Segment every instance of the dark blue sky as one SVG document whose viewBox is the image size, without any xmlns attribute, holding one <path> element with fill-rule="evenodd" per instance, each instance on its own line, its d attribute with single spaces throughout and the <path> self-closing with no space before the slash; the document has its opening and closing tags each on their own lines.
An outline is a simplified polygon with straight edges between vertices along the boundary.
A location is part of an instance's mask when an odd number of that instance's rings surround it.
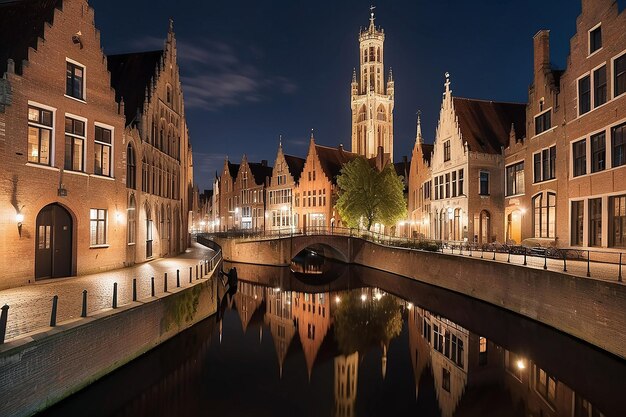
<svg viewBox="0 0 626 417">
<path fill-rule="evenodd" d="M 286 152 L 304 157 L 311 127 L 318 143 L 335 146 L 342 142 L 349 149 L 351 129 L 349 99 L 352 68 L 358 65 L 358 28 L 368 25 L 369 1 L 345 0 L 328 2 L 216 0 L 207 1 L 125 0 L 91 0 L 106 54 L 160 48 L 166 34 L 169 16 L 174 18 L 188 122 L 194 151 L 195 179 L 201 190 L 210 187 L 215 170 L 220 170 L 226 155 L 237 163 L 245 152 L 250 160 L 274 159 L 280 133 Z M 532 77 L 532 37 L 539 29 L 550 28 L 553 63 L 563 68 L 581 5 L 580 0 L 405 0 L 377 2 L 376 23 L 385 29 L 385 67 L 392 66 L 395 80 L 395 160 L 410 154 L 414 142 L 416 111 L 421 108 L 424 134 L 427 142 L 433 142 L 443 89 L 444 73 L 450 71 L 453 93 L 458 96 L 505 101 L 526 102 L 528 85 Z"/>
</svg>

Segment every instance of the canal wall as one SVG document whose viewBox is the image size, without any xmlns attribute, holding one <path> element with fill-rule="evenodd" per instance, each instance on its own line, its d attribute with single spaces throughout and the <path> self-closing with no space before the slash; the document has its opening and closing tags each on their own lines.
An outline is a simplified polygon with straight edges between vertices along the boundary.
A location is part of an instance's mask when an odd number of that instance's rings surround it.
<svg viewBox="0 0 626 417">
<path fill-rule="evenodd" d="M 139 302 L 134 302 L 115 309 L 104 310 L 84 318 L 61 323 L 56 327 L 22 336 L 0 346 L 0 416 L 29 416 L 50 406 L 125 364 L 216 312 L 217 280 L 212 278 L 222 266 L 219 262 L 217 267 L 207 278 L 196 281 L 193 286 L 172 289 L 167 293 Z"/>
<path fill-rule="evenodd" d="M 344 236 L 295 236 L 288 238 L 252 242 L 228 239 L 215 240 L 223 247 L 224 259 L 253 263 L 268 265 L 283 265 L 305 247 L 316 245 L 330 246 L 350 263 L 361 265 L 410 278 L 478 299 L 538 321 L 578 338 L 626 360 L 626 284 L 574 276 L 559 272 L 485 260 L 475 257 L 453 255 L 385 246 L 361 239 Z"/>
</svg>

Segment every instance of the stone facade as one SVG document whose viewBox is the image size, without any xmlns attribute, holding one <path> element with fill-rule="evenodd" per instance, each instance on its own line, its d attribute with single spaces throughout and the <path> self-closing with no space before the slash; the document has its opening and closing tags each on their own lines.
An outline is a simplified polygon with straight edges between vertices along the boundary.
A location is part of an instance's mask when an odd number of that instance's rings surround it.
<svg viewBox="0 0 626 417">
<path fill-rule="evenodd" d="M 360 50 L 359 55 L 360 69 L 358 82 L 356 71 L 354 71 L 351 86 L 352 141 L 352 152 L 369 158 L 377 156 L 378 148 L 382 146 L 389 159 L 393 161 L 393 119 L 394 97 L 394 84 L 391 69 L 385 86 L 383 56 L 384 58 L 384 31 L 374 25 L 374 13 L 371 13 L 369 28 L 361 31 L 359 38 Z"/>
<path fill-rule="evenodd" d="M 15 49 L 22 39 L 0 40 L 0 47 L 4 52 L 9 51 L 9 61 L 0 63 L 0 73 L 4 74 L 2 84 L 10 94 L 0 109 L 0 154 L 2 158 L 0 220 L 0 289 L 28 284 L 36 279 L 81 274 L 122 267 L 127 260 L 126 165 L 125 147 L 128 140 L 122 111 L 116 102 L 100 41 L 100 34 L 94 24 L 94 11 L 85 0 L 40 3 L 38 7 L 30 4 L 10 4 L 1 6 L 2 25 L 10 25 L 9 19 L 32 19 L 32 33 L 19 34 L 25 38 L 32 36 L 33 44 L 22 51 Z"/>
</svg>

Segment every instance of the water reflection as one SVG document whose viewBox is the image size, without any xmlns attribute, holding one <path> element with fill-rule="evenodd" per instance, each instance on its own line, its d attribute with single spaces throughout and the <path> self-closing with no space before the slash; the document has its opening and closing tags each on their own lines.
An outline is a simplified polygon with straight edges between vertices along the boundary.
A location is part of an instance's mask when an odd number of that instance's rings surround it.
<svg viewBox="0 0 626 417">
<path fill-rule="evenodd" d="M 167 415 L 186 416 L 205 415 L 354 416 L 411 415 L 453 417 L 474 416 L 551 417 L 607 417 L 624 415 L 620 393 L 624 393 L 626 370 L 624 363 L 534 322 L 465 297 L 377 271 L 360 268 L 347 268 L 336 281 L 322 285 L 305 284 L 284 269 L 238 265 L 240 282 L 235 295 L 223 294 L 225 310 L 218 323 L 198 326 L 49 411 L 49 415 Z"/>
</svg>

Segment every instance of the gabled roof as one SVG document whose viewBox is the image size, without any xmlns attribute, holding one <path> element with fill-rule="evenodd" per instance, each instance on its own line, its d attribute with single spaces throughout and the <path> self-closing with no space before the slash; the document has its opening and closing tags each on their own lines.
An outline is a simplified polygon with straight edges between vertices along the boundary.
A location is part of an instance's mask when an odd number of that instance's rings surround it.
<svg viewBox="0 0 626 417">
<path fill-rule="evenodd" d="M 237 177 L 240 166 L 240 164 L 235 164 L 228 161 L 228 168 L 230 175 L 234 181 Z"/>
<path fill-rule="evenodd" d="M 430 163 L 432 154 L 434 148 L 434 144 L 421 144 L 422 152 L 424 161 Z"/>
<path fill-rule="evenodd" d="M 162 50 L 114 55 L 107 56 L 108 69 L 111 74 L 111 83 L 116 92 L 116 101 L 124 100 L 125 110 L 126 124 L 130 125 L 135 118 L 138 110 L 143 108 L 145 99 L 146 87 L 151 92 L 150 84 L 163 57 L 164 51 Z"/>
<path fill-rule="evenodd" d="M 53 24 L 54 8 L 62 9 L 62 0 L 22 0 L 16 1 L 0 2 L 0 78 L 7 70 L 7 59 L 13 59 L 15 63 L 15 70 L 17 74 L 22 74 L 23 66 L 23 60 L 27 60 L 29 47 L 37 48 L 37 39 L 43 37 L 45 24 Z"/>
<path fill-rule="evenodd" d="M 521 139 L 525 137 L 525 128 L 526 108 L 525 104 L 497 102 L 454 97 L 453 102 L 463 140 L 467 143 L 470 151 L 494 154 L 501 154 L 501 147 L 508 145 L 510 136 L 511 125 L 514 124 L 516 138 Z"/>
<path fill-rule="evenodd" d="M 284 155 L 284 157 L 288 167 L 290 173 L 293 177 L 295 182 L 298 183 L 304 168 L 305 159 L 299 157 L 288 155 Z"/>
<path fill-rule="evenodd" d="M 257 185 L 261 185 L 265 183 L 266 178 L 272 177 L 272 167 L 262 163 L 248 163 L 251 172 Z"/>
<path fill-rule="evenodd" d="M 332 183 L 336 183 L 336 178 L 340 173 L 342 166 L 358 157 L 358 154 L 345 151 L 342 146 L 335 148 L 328 147 L 319 145 L 315 145 L 316 151 L 319 158 L 322 169 L 326 175 L 331 181 Z"/>
</svg>

